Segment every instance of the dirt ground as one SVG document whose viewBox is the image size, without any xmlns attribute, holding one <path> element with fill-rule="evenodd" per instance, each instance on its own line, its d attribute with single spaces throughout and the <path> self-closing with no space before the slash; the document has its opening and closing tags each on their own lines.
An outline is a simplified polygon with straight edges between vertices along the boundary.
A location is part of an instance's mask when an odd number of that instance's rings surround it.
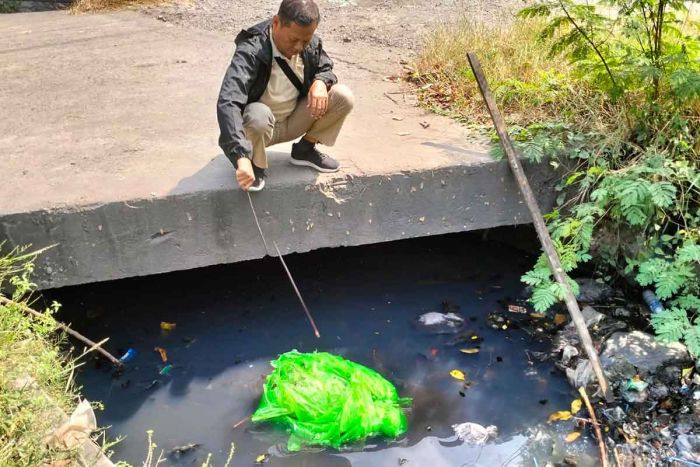
<svg viewBox="0 0 700 467">
<path fill-rule="evenodd" d="M 370 51 L 377 48 L 392 51 L 395 57 L 408 58 L 418 50 L 424 33 L 445 22 L 450 22 L 464 16 L 489 22 L 507 21 L 517 9 L 527 4 L 525 0 L 320 0 L 322 21 L 319 27 L 319 34 L 325 41 L 340 44 L 349 52 Z M 146 7 L 145 12 L 163 21 L 182 26 L 231 33 L 232 37 L 241 29 L 270 17 L 276 13 L 280 0 L 194 0 L 163 5 Z"/>
</svg>

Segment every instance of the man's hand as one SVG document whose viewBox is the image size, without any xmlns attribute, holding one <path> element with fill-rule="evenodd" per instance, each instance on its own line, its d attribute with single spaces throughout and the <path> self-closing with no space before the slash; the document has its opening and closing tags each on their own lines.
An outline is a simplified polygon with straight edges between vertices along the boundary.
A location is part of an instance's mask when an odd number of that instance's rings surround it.
<svg viewBox="0 0 700 467">
<path fill-rule="evenodd" d="M 308 101 L 307 106 L 310 110 L 311 114 L 314 119 L 319 119 L 326 113 L 328 105 L 328 91 L 325 82 L 316 79 L 311 86 L 308 95 Z"/>
<path fill-rule="evenodd" d="M 255 178 L 251 161 L 245 157 L 240 157 L 237 162 L 238 167 L 236 171 L 236 179 L 238 183 L 242 190 L 247 191 L 254 182 Z"/>
</svg>

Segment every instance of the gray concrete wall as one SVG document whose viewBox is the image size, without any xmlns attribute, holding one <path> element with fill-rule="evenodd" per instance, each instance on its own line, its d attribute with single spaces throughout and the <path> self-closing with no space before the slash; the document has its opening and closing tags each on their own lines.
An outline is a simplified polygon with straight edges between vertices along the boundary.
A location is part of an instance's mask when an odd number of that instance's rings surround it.
<svg viewBox="0 0 700 467">
<path fill-rule="evenodd" d="M 118 202 L 72 210 L 38 211 L 5 216 L 0 219 L 0 235 L 10 241 L 8 246 L 31 243 L 35 248 L 56 245 L 39 257 L 36 278 L 41 288 L 47 288 L 151 274 L 261 258 L 266 254 L 254 223 L 246 195 L 235 189 L 177 194 L 161 199 Z M 472 166 L 454 165 L 427 172 L 412 172 L 361 177 L 343 177 L 320 184 L 298 182 L 274 185 L 261 193 L 252 195 L 267 242 L 276 241 L 283 253 L 307 251 L 320 248 L 357 245 L 524 223 L 530 219 L 505 162 L 494 162 Z M 552 200 L 547 171 L 529 168 L 528 172 L 543 204 L 548 207 Z"/>
</svg>

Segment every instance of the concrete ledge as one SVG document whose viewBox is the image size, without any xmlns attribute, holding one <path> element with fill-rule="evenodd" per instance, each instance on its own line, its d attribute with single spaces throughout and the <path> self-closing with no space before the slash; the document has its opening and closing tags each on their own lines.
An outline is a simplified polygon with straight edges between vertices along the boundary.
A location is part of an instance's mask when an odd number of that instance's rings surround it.
<svg viewBox="0 0 700 467">
<path fill-rule="evenodd" d="M 144 275 L 261 258 L 266 254 L 253 220 L 246 195 L 236 188 L 176 194 L 160 199 L 117 202 L 71 211 L 36 211 L 5 216 L 0 219 L 1 235 L 10 241 L 10 245 L 30 243 L 37 247 L 57 245 L 39 258 L 37 279 L 41 287 L 47 288 Z M 252 197 L 268 242 L 276 240 L 282 252 L 303 252 L 318 248 L 356 245 L 531 222 L 505 162 L 470 165 L 453 165 L 427 172 L 413 172 L 356 177 L 345 176 L 314 183 L 312 177 L 292 183 L 270 183 L 270 188 Z M 534 187 L 540 187 L 540 199 L 549 205 L 547 172 L 528 170 Z M 216 163 L 228 164 L 224 159 Z M 289 175 L 297 170 L 289 168 Z M 284 169 L 279 177 L 285 178 Z"/>
</svg>

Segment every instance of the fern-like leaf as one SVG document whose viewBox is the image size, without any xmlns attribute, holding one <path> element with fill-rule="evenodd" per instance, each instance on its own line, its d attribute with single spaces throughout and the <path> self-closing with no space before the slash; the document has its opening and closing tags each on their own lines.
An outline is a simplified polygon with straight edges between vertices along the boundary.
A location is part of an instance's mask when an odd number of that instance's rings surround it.
<svg viewBox="0 0 700 467">
<path fill-rule="evenodd" d="M 547 284 L 539 286 L 534 289 L 531 300 L 534 307 L 536 311 L 541 312 L 547 311 L 550 307 L 556 303 L 557 299 L 556 295 L 552 289 L 552 283 Z"/>
<path fill-rule="evenodd" d="M 652 202 L 659 208 L 666 208 L 671 206 L 675 200 L 676 190 L 675 186 L 668 182 L 661 182 L 657 183 L 654 183 L 649 186 L 649 190 Z"/>
<path fill-rule="evenodd" d="M 686 242 L 677 252 L 677 256 L 678 260 L 685 262 L 700 262 L 700 245 L 698 245 L 693 242 Z"/>
<path fill-rule="evenodd" d="M 667 342 L 675 342 L 680 340 L 687 333 L 691 325 L 685 310 L 673 308 L 659 313 L 654 314 L 651 319 L 652 326 L 653 326 L 658 338 L 662 341 Z"/>
<path fill-rule="evenodd" d="M 684 339 L 685 343 L 688 348 L 689 352 L 696 358 L 700 357 L 700 321 L 696 321 L 695 325 L 688 328 L 684 335 Z"/>
</svg>

